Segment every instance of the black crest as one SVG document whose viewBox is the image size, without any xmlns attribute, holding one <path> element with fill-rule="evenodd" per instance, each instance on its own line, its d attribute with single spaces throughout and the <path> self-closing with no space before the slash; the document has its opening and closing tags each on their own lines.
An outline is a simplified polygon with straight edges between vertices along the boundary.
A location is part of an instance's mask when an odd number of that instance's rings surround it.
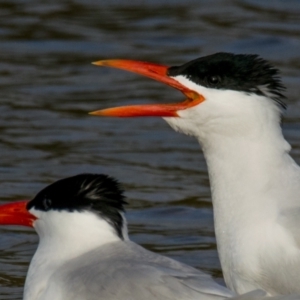
<svg viewBox="0 0 300 300">
<path fill-rule="evenodd" d="M 81 174 L 79 175 L 59 180 L 48 186 L 38 193 L 33 200 L 28 203 L 27 208 L 28 210 L 32 208 L 43 211 L 56 210 L 66 210 L 70 212 L 77 211 L 92 211 L 108 221 L 115 229 L 120 238 L 123 238 L 122 234 L 123 220 L 121 213 L 124 212 L 125 196 L 124 198 L 123 191 L 115 179 L 106 175 L 90 174 Z"/>
<path fill-rule="evenodd" d="M 180 66 L 176 66 L 168 68 L 168 75 L 173 77 L 181 75 L 186 77 L 197 84 L 210 88 L 221 89 L 227 89 L 262 95 L 269 97 L 276 101 L 281 107 L 286 108 L 286 106 L 282 100 L 285 98 L 282 93 L 285 89 L 280 79 L 278 70 L 265 60 L 256 55 L 224 53 L 217 53 L 215 54 L 199 58 Z"/>
</svg>

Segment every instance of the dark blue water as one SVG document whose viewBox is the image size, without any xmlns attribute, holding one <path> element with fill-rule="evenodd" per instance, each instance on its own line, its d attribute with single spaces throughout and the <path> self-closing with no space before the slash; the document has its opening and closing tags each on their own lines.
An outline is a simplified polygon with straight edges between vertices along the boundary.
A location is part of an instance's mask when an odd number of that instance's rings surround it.
<svg viewBox="0 0 300 300">
<path fill-rule="evenodd" d="M 294 148 L 294 157 L 300 162 L 300 103 L 299 98 L 300 58 L 300 1 L 219 0 L 215 1 L 146 1 L 109 1 L 61 1 L 56 0 L 46 3 L 31 0 L 23 1 L 10 0 L 0 2 L 0 113 L 0 194 L 2 203 L 18 199 L 31 198 L 44 186 L 58 179 L 83 172 L 102 172 L 116 177 L 122 182 L 129 200 L 128 213 L 129 225 L 132 239 L 150 249 L 180 260 L 211 273 L 221 282 L 222 277 L 215 244 L 209 186 L 204 159 L 195 140 L 174 132 L 160 119 L 104 119 L 88 116 L 89 111 L 111 106 L 136 103 L 168 102 L 182 99 L 182 95 L 163 85 L 136 75 L 116 70 L 100 68 L 90 65 L 92 61 L 108 58 L 127 58 L 153 61 L 169 65 L 180 64 L 197 57 L 220 51 L 228 51 L 238 53 L 257 53 L 269 60 L 282 71 L 283 80 L 288 88 L 287 93 L 289 105 L 284 121 L 284 130 L 287 138 Z M 0 233 L 0 299 L 21 299 L 23 286 L 29 261 L 38 241 L 34 232 L 27 228 L 2 227 Z"/>
</svg>

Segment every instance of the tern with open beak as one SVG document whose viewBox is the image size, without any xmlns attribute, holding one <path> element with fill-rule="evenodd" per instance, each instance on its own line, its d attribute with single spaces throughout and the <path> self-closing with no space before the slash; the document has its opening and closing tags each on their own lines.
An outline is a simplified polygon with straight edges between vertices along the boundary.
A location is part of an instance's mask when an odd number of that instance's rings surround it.
<svg viewBox="0 0 300 300">
<path fill-rule="evenodd" d="M 94 115 L 124 117 L 149 116 L 161 116 L 177 131 L 196 137 L 201 146 L 207 163 L 212 195 L 215 229 L 218 251 L 226 284 L 232 290 L 240 294 L 257 289 L 263 289 L 271 295 L 286 295 L 300 292 L 300 168 L 289 154 L 291 147 L 284 138 L 280 124 L 282 112 L 285 108 L 283 91 L 284 87 L 280 79 L 278 70 L 257 55 L 252 55 L 225 53 L 217 53 L 193 60 L 180 66 L 169 67 L 152 63 L 124 60 L 107 60 L 95 62 L 94 65 L 113 67 L 131 71 L 152 78 L 168 85 L 182 92 L 187 97 L 184 102 L 176 104 L 162 104 L 140 105 L 105 109 L 90 113 Z"/>
</svg>

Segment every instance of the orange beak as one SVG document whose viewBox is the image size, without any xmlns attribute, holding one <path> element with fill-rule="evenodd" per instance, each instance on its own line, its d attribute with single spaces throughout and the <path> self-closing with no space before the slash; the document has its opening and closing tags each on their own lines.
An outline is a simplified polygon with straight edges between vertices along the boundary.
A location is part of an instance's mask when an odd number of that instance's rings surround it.
<svg viewBox="0 0 300 300">
<path fill-rule="evenodd" d="M 30 214 L 26 208 L 27 204 L 30 201 L 19 201 L 21 202 L 17 202 L 5 204 L 0 206 L 0 225 L 20 225 L 24 226 L 33 227 L 33 222 L 37 219 L 34 215 Z"/>
<path fill-rule="evenodd" d="M 92 63 L 95 65 L 118 68 L 140 74 L 168 85 L 182 92 L 187 98 L 187 99 L 180 103 L 164 104 L 149 104 L 117 107 L 99 110 L 89 113 L 92 115 L 120 117 L 156 116 L 167 117 L 178 117 L 177 111 L 183 110 L 194 106 L 204 101 L 204 97 L 196 92 L 187 88 L 174 79 L 168 76 L 168 71 L 169 67 L 153 63 L 129 60 L 103 60 Z"/>
</svg>

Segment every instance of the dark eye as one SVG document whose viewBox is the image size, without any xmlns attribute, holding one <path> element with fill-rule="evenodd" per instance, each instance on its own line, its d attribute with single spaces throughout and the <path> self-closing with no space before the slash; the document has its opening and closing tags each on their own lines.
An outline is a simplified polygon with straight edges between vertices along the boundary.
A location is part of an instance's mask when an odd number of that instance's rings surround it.
<svg viewBox="0 0 300 300">
<path fill-rule="evenodd" d="M 221 82 L 221 78 L 220 77 L 216 75 L 211 75 L 213 76 L 208 76 L 207 79 L 208 83 L 212 85 L 215 85 Z"/>
<path fill-rule="evenodd" d="M 43 206 L 46 211 L 50 209 L 52 204 L 52 200 L 48 198 L 45 198 L 43 201 Z"/>
</svg>

